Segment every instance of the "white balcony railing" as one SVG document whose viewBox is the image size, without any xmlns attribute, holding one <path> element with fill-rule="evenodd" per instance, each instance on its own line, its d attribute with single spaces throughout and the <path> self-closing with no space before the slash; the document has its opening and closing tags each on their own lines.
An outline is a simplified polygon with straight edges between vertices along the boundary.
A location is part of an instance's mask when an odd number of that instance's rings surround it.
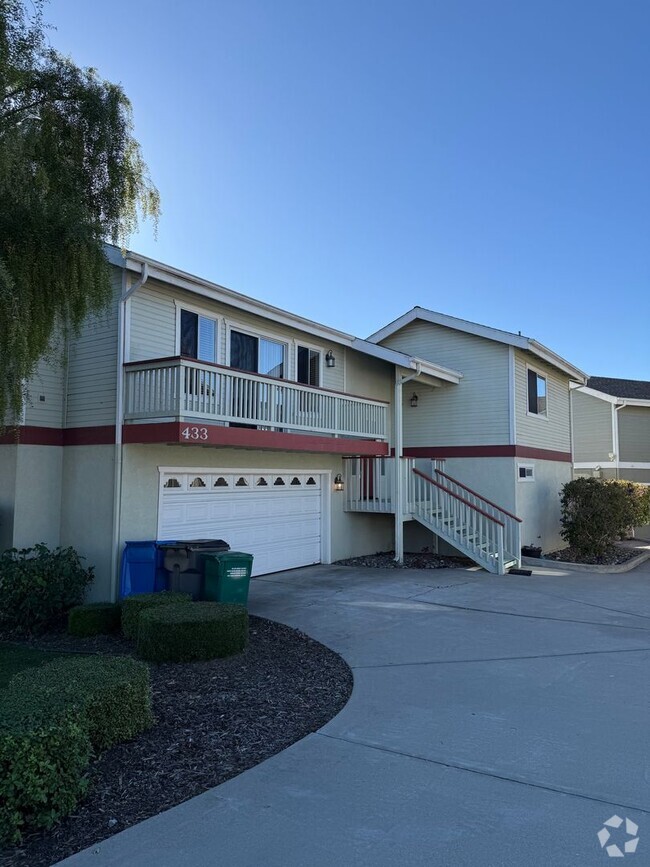
<svg viewBox="0 0 650 867">
<path fill-rule="evenodd" d="M 211 420 L 216 422 L 246 424 L 267 428 L 339 436 L 386 440 L 388 435 L 387 426 L 388 405 L 384 402 L 352 396 L 224 367 L 178 358 L 172 358 L 125 365 L 125 420 L 174 417 Z"/>
</svg>

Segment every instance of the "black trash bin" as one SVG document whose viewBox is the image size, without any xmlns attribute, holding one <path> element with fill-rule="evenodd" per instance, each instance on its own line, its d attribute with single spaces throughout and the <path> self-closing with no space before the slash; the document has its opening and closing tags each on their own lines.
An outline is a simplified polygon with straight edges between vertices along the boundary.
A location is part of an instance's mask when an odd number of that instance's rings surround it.
<svg viewBox="0 0 650 867">
<path fill-rule="evenodd" d="M 224 540 L 214 539 L 198 539 L 194 540 L 167 541 L 158 543 L 159 549 L 163 552 L 164 558 L 163 563 L 168 575 L 167 589 L 174 592 L 183 592 L 190 593 L 195 600 L 203 598 L 204 572 L 202 554 L 216 554 L 230 551 L 230 546 Z"/>
</svg>

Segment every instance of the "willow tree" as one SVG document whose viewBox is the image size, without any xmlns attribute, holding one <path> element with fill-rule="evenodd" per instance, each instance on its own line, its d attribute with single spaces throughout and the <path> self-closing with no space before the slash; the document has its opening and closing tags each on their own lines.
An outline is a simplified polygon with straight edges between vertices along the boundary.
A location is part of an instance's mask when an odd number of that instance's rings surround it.
<svg viewBox="0 0 650 867">
<path fill-rule="evenodd" d="M 102 80 L 92 68 L 80 68 L 49 45 L 43 20 L 43 1 L 0 0 L 0 422 L 20 412 L 25 386 L 41 357 L 51 351 L 57 335 L 77 331 L 88 314 L 101 310 L 110 298 L 110 271 L 103 251 L 106 240 L 125 246 L 140 217 L 158 219 L 160 201 L 133 134 L 131 105 L 121 86 Z"/>
</svg>

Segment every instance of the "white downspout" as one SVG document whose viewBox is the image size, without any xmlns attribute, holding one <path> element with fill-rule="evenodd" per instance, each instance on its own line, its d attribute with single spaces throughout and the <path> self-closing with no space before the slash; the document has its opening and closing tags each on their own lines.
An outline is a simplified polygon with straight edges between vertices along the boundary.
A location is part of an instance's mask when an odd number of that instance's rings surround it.
<svg viewBox="0 0 650 867">
<path fill-rule="evenodd" d="M 147 282 L 149 275 L 148 263 L 142 263 L 140 278 L 127 289 L 126 267 L 124 265 L 122 284 L 122 291 L 118 307 L 118 336 L 115 435 L 114 470 L 113 531 L 111 558 L 111 601 L 116 601 L 118 597 L 119 571 L 118 554 L 121 530 L 122 468 L 122 437 L 124 397 L 124 372 L 123 368 L 126 352 L 125 340 L 126 320 L 126 305 L 129 298 Z"/>
<path fill-rule="evenodd" d="M 415 372 L 407 376 L 402 376 L 396 367 L 395 374 L 395 437 L 394 449 L 395 454 L 393 478 L 395 513 L 395 561 L 402 565 L 404 558 L 403 529 L 404 492 L 402 468 L 403 446 L 403 405 L 402 401 L 404 384 L 420 376 L 421 372 L 421 365 L 417 363 Z"/>
<path fill-rule="evenodd" d="M 622 401 L 619 405 L 614 405 L 613 424 L 613 448 L 615 455 L 615 464 L 616 478 L 618 481 L 620 474 L 620 455 L 619 432 L 619 419 L 618 412 L 626 406 L 626 401 Z"/>
</svg>

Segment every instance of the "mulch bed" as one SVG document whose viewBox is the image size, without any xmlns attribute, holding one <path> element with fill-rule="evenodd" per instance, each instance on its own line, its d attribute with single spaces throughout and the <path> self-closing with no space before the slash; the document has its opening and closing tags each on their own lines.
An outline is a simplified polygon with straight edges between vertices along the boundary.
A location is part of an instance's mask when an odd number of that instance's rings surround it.
<svg viewBox="0 0 650 867">
<path fill-rule="evenodd" d="M 352 672 L 337 654 L 300 632 L 274 622 L 250 616 L 250 644 L 245 652 L 229 659 L 195 663 L 150 666 L 156 726 L 133 741 L 115 747 L 101 755 L 91 767 L 91 788 L 88 796 L 71 815 L 50 831 L 26 835 L 21 846 L 0 852 L 0 865 L 45 867 L 221 783 L 268 758 L 325 724 L 346 704 L 352 689 Z M 116 653 L 132 653 L 133 645 L 118 636 L 78 639 L 62 635 L 44 637 L 30 644 L 50 649 Z"/>
<path fill-rule="evenodd" d="M 607 553 L 599 557 L 586 558 L 574 549 L 569 547 L 543 555 L 544 559 L 554 560 L 563 562 L 590 565 L 619 565 L 625 563 L 639 555 L 638 550 L 613 546 Z"/>
<path fill-rule="evenodd" d="M 410 553 L 404 555 L 404 565 L 397 564 L 394 559 L 394 551 L 388 551 L 366 556 L 355 557 L 336 561 L 336 565 L 376 568 L 419 569 L 461 568 L 470 565 L 474 565 L 471 560 L 461 557 L 442 556 L 427 552 L 414 554 Z"/>
</svg>

